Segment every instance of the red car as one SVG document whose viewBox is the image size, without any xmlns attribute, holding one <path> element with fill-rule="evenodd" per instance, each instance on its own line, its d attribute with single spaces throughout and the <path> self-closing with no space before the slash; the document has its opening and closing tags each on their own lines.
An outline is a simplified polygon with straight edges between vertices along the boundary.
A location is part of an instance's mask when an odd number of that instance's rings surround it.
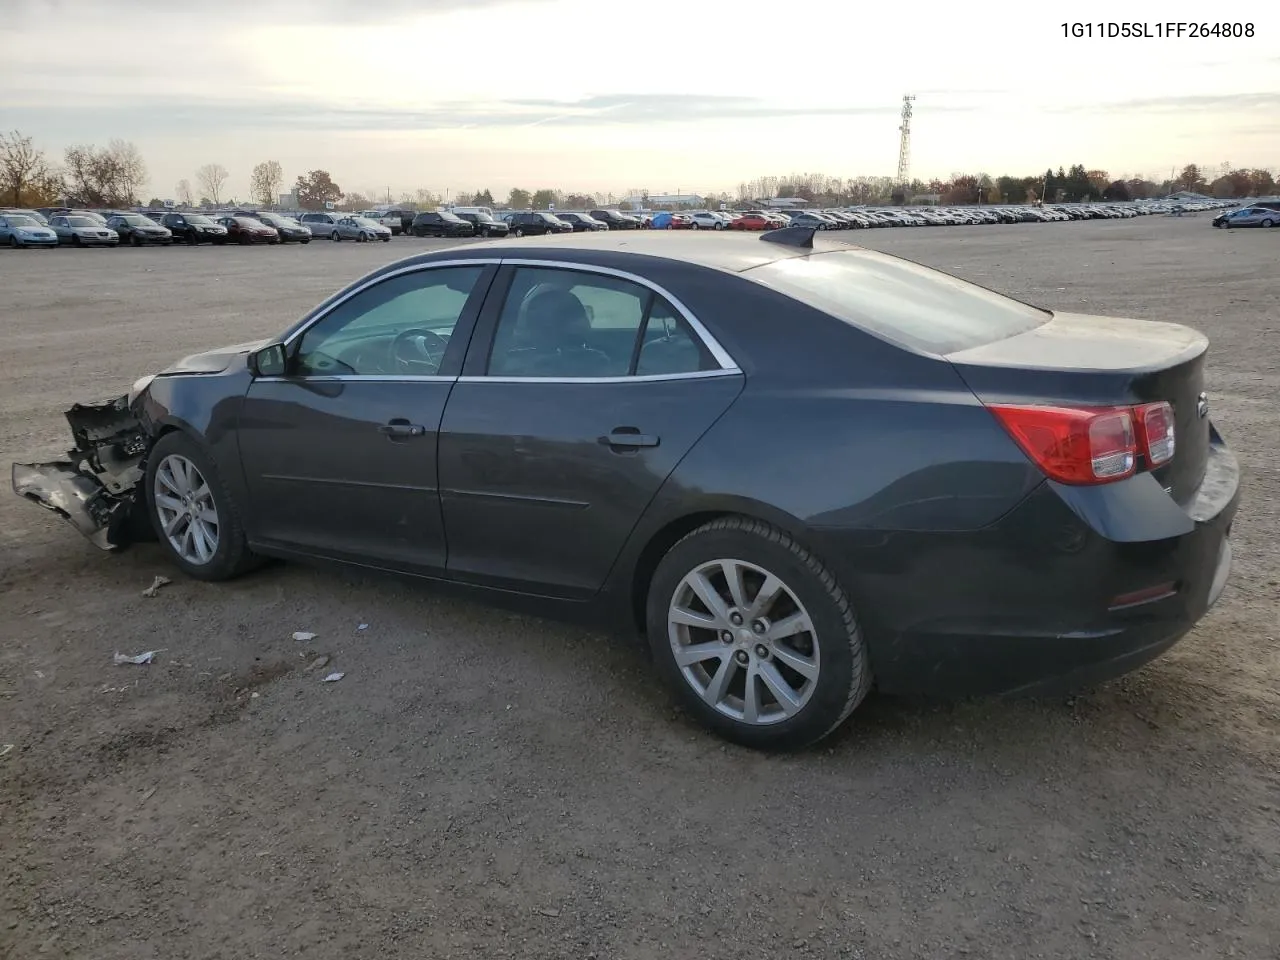
<svg viewBox="0 0 1280 960">
<path fill-rule="evenodd" d="M 217 223 L 227 228 L 227 242 L 234 242 L 242 244 L 265 243 L 276 244 L 280 242 L 279 231 L 256 219 L 246 216 L 227 216 L 217 220 Z"/>
<path fill-rule="evenodd" d="M 735 219 L 728 224 L 728 229 L 741 230 L 766 230 L 774 228 L 776 224 L 769 219 L 760 214 L 748 213 Z"/>
</svg>

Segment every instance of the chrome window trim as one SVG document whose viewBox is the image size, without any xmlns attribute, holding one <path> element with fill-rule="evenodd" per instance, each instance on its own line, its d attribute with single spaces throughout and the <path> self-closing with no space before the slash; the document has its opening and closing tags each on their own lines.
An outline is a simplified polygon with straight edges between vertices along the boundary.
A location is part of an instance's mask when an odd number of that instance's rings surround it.
<svg viewBox="0 0 1280 960">
<path fill-rule="evenodd" d="M 722 371 L 737 373 L 741 372 L 735 360 L 682 302 L 662 286 L 644 277 L 615 268 L 569 261 L 516 258 L 502 258 L 502 264 L 519 267 L 557 268 L 604 275 L 629 281 L 650 290 L 666 299 L 688 324 L 695 334 L 712 355 Z M 639 379 L 635 378 L 601 378 L 606 379 Z M 522 380 L 542 378 L 517 378 Z"/>
<path fill-rule="evenodd" d="M 409 382 L 413 383 L 430 382 L 452 383 L 459 379 L 455 376 L 425 375 L 354 375 L 322 375 L 293 377 L 273 376 L 263 376 L 254 378 L 254 383 L 265 382 L 283 382 L 296 383 L 302 381 L 309 383 L 350 382 Z"/>
<path fill-rule="evenodd" d="M 282 343 L 288 349 L 309 330 L 355 296 L 386 280 L 412 273 L 448 268 L 490 265 L 560 269 L 603 275 L 632 282 L 661 296 L 674 308 L 719 364 L 719 369 L 672 374 L 583 378 L 499 377 L 480 376 L 332 375 L 299 378 L 281 377 L 258 377 L 260 382 L 292 382 L 302 379 L 312 382 L 443 382 L 450 381 L 523 383 L 528 382 L 593 383 L 646 382 L 705 378 L 743 373 L 734 359 L 686 306 L 666 288 L 642 276 L 614 268 L 574 261 L 492 257 L 434 261 L 413 264 L 375 276 L 344 294 L 291 333 Z"/>
<path fill-rule="evenodd" d="M 740 369 L 721 369 L 670 374 L 657 374 L 630 376 L 590 377 L 529 377 L 507 376 L 462 376 L 456 379 L 461 383 L 548 383 L 571 384 L 612 384 L 685 380 L 708 379 L 742 375 Z"/>
</svg>

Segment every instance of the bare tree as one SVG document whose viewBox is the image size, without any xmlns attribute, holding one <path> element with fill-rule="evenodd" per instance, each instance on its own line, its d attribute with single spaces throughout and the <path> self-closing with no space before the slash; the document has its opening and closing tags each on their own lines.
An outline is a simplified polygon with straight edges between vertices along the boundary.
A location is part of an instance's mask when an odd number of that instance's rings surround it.
<svg viewBox="0 0 1280 960">
<path fill-rule="evenodd" d="M 74 145 L 65 150 L 67 185 L 71 198 L 86 206 L 126 206 L 136 203 L 139 191 L 146 182 L 146 167 L 134 144 L 114 139 L 106 148 L 98 148 L 91 145 Z"/>
<path fill-rule="evenodd" d="M 196 171 L 196 177 L 202 191 L 214 205 L 218 205 L 221 201 L 222 190 L 229 178 L 229 173 L 221 164 L 210 163 L 202 166 Z"/>
<path fill-rule="evenodd" d="M 16 130 L 7 135 L 0 134 L 0 192 L 15 206 L 21 206 L 24 194 L 32 192 L 54 177 L 42 151 L 35 148 L 31 137 L 23 136 Z"/>
<path fill-rule="evenodd" d="M 126 204 L 140 201 L 142 190 L 148 179 L 147 168 L 136 146 L 131 142 L 113 138 L 109 143 L 106 151 L 113 173 L 116 192 Z"/>
<path fill-rule="evenodd" d="M 272 206 L 277 202 L 279 191 L 283 182 L 283 175 L 281 165 L 275 160 L 258 163 L 253 169 L 251 177 L 250 192 L 254 200 L 262 206 Z"/>
<path fill-rule="evenodd" d="M 194 197 L 192 187 L 190 181 L 184 178 L 178 182 L 176 189 L 176 199 L 181 205 L 189 207 L 194 205 Z"/>
</svg>

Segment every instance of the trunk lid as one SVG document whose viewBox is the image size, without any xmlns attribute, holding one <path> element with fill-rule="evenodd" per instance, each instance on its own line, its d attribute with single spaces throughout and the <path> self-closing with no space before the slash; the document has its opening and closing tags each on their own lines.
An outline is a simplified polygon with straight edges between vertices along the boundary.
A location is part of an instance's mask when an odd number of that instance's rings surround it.
<svg viewBox="0 0 1280 960">
<path fill-rule="evenodd" d="M 1207 399 L 1203 396 L 1204 362 L 1209 342 L 1204 335 L 1184 325 L 1056 312 L 1050 321 L 1037 328 L 993 343 L 948 354 L 947 359 L 983 404 L 1008 403 L 1092 406 L 1129 405 L 1168 400 L 1175 416 L 1175 453 L 1172 460 L 1151 472 L 1181 506 L 1191 502 L 1205 471 L 1210 439 Z"/>
</svg>

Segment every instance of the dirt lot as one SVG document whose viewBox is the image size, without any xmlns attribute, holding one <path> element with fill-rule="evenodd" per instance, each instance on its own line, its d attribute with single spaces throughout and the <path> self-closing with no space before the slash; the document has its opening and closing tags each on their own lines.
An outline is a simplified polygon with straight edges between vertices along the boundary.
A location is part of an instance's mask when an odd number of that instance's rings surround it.
<svg viewBox="0 0 1280 960">
<path fill-rule="evenodd" d="M 1189 322 L 1210 334 L 1213 417 L 1247 468 L 1234 578 L 1219 606 L 1181 646 L 1132 677 L 1067 700 L 926 705 L 873 696 L 839 735 L 808 754 L 776 759 L 721 745 L 677 714 L 635 648 L 578 630 L 437 597 L 429 588 L 283 564 L 222 587 L 176 579 L 151 600 L 140 593 L 166 566 L 154 545 L 105 556 L 56 519 L 10 496 L 0 497 L 0 752 L 0 957 L 138 960 L 282 958 L 779 958 L 1275 957 L 1280 937 L 1280 698 L 1277 694 L 1277 520 L 1279 231 L 1213 231 L 1204 218 L 870 231 L 856 238 L 1057 308 Z M 269 335 L 341 284 L 383 261 L 434 244 L 402 238 L 389 244 L 248 249 L 1 251 L 0 453 L 5 461 L 53 454 L 69 444 L 61 412 L 70 402 L 117 395 L 136 378 L 192 351 Z M 112 653 L 164 648 L 152 666 L 112 666 Z M 329 654 L 343 681 L 322 685 L 305 656 Z M 317 632 L 303 652 L 292 631 Z"/>
</svg>

